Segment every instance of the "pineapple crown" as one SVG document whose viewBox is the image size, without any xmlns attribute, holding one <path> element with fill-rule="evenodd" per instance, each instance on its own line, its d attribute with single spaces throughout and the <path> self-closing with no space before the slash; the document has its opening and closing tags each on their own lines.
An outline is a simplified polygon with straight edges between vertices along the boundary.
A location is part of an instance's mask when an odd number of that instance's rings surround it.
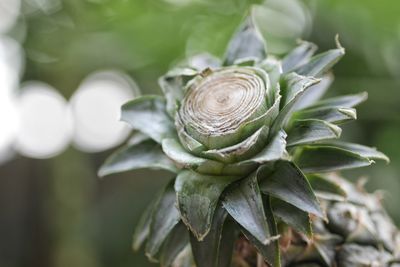
<svg viewBox="0 0 400 267">
<path fill-rule="evenodd" d="M 325 192 L 317 196 L 332 196 L 344 198 L 345 193 L 338 184 L 320 173 L 367 166 L 377 159 L 388 161 L 387 157 L 376 149 L 356 144 L 336 141 L 340 136 L 341 129 L 338 125 L 356 119 L 355 106 L 368 98 L 366 93 L 355 94 L 320 100 L 334 79 L 329 69 L 344 55 L 344 50 L 336 39 L 337 48 L 315 55 L 316 45 L 302 40 L 297 47 L 283 57 L 275 57 L 267 54 L 266 43 L 250 13 L 229 42 L 223 61 L 208 54 L 197 55 L 180 64 L 158 80 L 164 96 L 148 95 L 138 97 L 122 106 L 122 120 L 128 123 L 136 132 L 128 144 L 109 157 L 99 171 L 100 176 L 143 168 L 162 169 L 175 173 L 176 177 L 164 189 L 143 216 L 134 235 L 133 247 L 137 250 L 147 238 L 145 253 L 151 260 L 160 261 L 162 266 L 171 266 L 172 262 L 180 260 L 182 265 L 193 257 L 198 267 L 229 266 L 233 242 L 240 231 L 258 250 L 271 266 L 280 266 L 278 240 L 281 233 L 276 226 L 278 222 L 292 227 L 307 238 L 312 238 L 310 215 L 327 219 L 315 193 Z"/>
</svg>

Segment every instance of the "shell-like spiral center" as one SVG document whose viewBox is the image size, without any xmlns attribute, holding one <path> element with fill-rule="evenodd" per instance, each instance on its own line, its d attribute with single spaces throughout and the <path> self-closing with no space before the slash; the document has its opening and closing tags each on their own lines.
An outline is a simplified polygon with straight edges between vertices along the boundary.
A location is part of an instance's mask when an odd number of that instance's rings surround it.
<svg viewBox="0 0 400 267">
<path fill-rule="evenodd" d="M 234 131 L 244 123 L 259 115 L 266 110 L 266 86 L 264 80 L 250 69 L 242 68 L 234 68 L 215 72 L 195 83 L 189 88 L 181 106 L 179 113 L 182 122 L 185 126 L 189 124 L 189 127 L 196 131 L 196 135 L 199 134 L 210 136 L 219 136 Z"/>
</svg>

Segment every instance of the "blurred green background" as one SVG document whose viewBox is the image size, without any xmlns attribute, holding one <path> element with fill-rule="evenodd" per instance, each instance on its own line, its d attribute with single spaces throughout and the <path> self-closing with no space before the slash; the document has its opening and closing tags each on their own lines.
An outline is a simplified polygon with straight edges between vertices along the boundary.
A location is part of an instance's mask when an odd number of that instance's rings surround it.
<svg viewBox="0 0 400 267">
<path fill-rule="evenodd" d="M 123 71 L 135 80 L 143 93 L 161 93 L 156 81 L 174 62 L 196 52 L 207 51 L 221 57 L 230 37 L 251 4 L 262 1 L 237 0 L 23 0 L 18 21 L 6 34 L 21 44 L 25 54 L 25 66 L 21 81 L 38 80 L 52 85 L 68 100 L 83 79 L 94 71 L 113 68 Z M 140 214 L 158 190 L 172 178 L 168 173 L 153 171 L 140 171 L 117 175 L 100 180 L 96 175 L 97 169 L 111 150 L 98 153 L 85 153 L 71 147 L 59 155 L 47 160 L 32 159 L 16 155 L 6 162 L 0 163 L 0 266 L 5 267 L 54 267 L 157 266 L 147 262 L 142 252 L 136 253 L 131 252 L 131 234 Z M 271 52 L 279 54 L 293 46 L 299 37 L 315 42 L 322 51 L 334 47 L 334 36 L 338 33 L 348 55 L 334 68 L 336 79 L 328 95 L 367 91 L 370 99 L 358 109 L 358 121 L 345 126 L 343 138 L 377 147 L 391 158 L 391 165 L 379 163 L 371 167 L 344 173 L 353 180 L 363 176 L 369 178 L 368 190 L 383 190 L 386 206 L 396 222 L 400 226 L 400 89 L 400 2 L 393 0 L 331 0 L 298 2 L 293 0 L 267 1 L 274 12 L 267 9 L 260 13 L 264 34 L 269 38 L 268 45 Z"/>
</svg>

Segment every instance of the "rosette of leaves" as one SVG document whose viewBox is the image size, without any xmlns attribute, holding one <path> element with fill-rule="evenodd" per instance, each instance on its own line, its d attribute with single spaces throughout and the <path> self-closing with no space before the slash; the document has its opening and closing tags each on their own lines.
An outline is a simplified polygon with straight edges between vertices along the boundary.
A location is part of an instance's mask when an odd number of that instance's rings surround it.
<svg viewBox="0 0 400 267">
<path fill-rule="evenodd" d="M 247 266 L 277 266 L 311 262 L 315 266 L 335 266 L 337 257 L 336 246 L 349 241 L 350 231 L 346 228 L 351 220 L 357 221 L 357 216 L 347 210 L 347 193 L 354 194 L 343 189 L 345 180 L 331 179 L 319 174 L 370 165 L 375 160 L 389 161 L 386 156 L 374 148 L 338 141 L 341 134 L 340 124 L 356 119 L 356 106 L 366 99 L 366 93 L 321 99 L 332 82 L 331 68 L 345 53 L 337 40 L 337 48 L 315 55 L 316 45 L 303 41 L 291 52 L 280 57 L 269 55 L 266 44 L 250 14 L 229 42 L 225 56 L 222 60 L 204 53 L 188 59 L 160 78 L 159 83 L 164 96 L 148 95 L 138 97 L 122 106 L 122 120 L 128 123 L 135 132 L 133 139 L 125 146 L 110 156 L 99 171 L 100 176 L 143 168 L 168 170 L 176 175 L 145 212 L 134 234 L 133 246 L 136 250 L 146 241 L 145 251 L 149 259 L 160 262 L 162 266 L 193 266 L 204 267 Z M 384 244 L 378 234 L 354 222 L 357 230 L 351 240 L 360 239 L 374 250 Z M 328 224 L 328 217 L 334 218 L 336 231 L 326 231 L 321 225 Z M 251 247 L 249 256 L 238 248 L 240 244 Z M 393 255 L 393 242 L 387 241 L 388 254 Z M 393 258 L 388 256 L 384 264 Z"/>
</svg>

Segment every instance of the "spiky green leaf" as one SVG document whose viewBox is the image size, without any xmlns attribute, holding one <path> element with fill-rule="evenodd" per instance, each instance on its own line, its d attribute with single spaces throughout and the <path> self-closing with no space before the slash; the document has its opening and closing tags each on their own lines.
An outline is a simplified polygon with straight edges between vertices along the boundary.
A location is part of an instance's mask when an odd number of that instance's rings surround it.
<svg viewBox="0 0 400 267">
<path fill-rule="evenodd" d="M 288 133 L 287 142 L 287 146 L 291 146 L 309 144 L 318 141 L 330 139 L 339 138 L 342 132 L 341 128 L 331 123 L 322 120 L 312 119 L 307 119 L 305 120 L 298 120 L 294 121 L 291 129 Z"/>
<path fill-rule="evenodd" d="M 170 71 L 165 75 L 159 78 L 158 82 L 163 92 L 166 99 L 166 109 L 170 116 L 174 118 L 178 105 L 183 98 L 184 92 L 184 85 L 198 73 L 196 70 L 189 68 L 177 68 Z"/>
<path fill-rule="evenodd" d="M 272 236 L 266 220 L 262 199 L 258 185 L 256 173 L 254 173 L 242 181 L 237 185 L 227 191 L 223 201 L 223 205 L 228 212 L 240 225 L 254 236 L 258 240 L 263 244 L 267 244 L 271 242 Z"/>
<path fill-rule="evenodd" d="M 155 206 L 157 203 L 158 198 L 155 199 L 146 209 L 144 213 L 142 215 L 135 229 L 133 236 L 132 249 L 135 251 L 139 250 L 141 246 L 148 236 L 150 232 L 150 227 L 152 218 L 152 214 Z"/>
<path fill-rule="evenodd" d="M 126 122 L 134 129 L 147 135 L 160 144 L 162 139 L 175 136 L 176 132 L 174 124 L 170 117 L 166 111 L 166 100 L 160 96 L 150 95 L 142 96 L 128 102 L 122 106 L 121 120 Z"/>
<path fill-rule="evenodd" d="M 203 158 L 198 157 L 188 152 L 184 149 L 179 141 L 174 138 L 167 138 L 169 139 L 164 139 L 162 142 L 162 149 L 163 151 L 166 155 L 180 166 L 184 168 L 193 168 L 205 163 L 207 160 Z"/>
<path fill-rule="evenodd" d="M 303 109 L 312 105 L 318 101 L 326 92 L 328 90 L 334 79 L 334 77 L 332 73 L 328 73 L 322 76 L 321 77 L 321 81 L 318 83 L 310 87 L 299 99 L 294 107 L 294 110 L 298 110 Z"/>
<path fill-rule="evenodd" d="M 390 162 L 389 158 L 386 155 L 379 151 L 375 148 L 370 147 L 358 144 L 339 141 L 331 141 L 329 142 L 325 142 L 320 145 L 328 146 L 332 146 L 347 150 L 357 154 L 362 157 L 363 157 L 374 160 L 382 160 L 387 162 L 388 163 Z"/>
<path fill-rule="evenodd" d="M 227 214 L 225 210 L 220 205 L 216 210 L 213 218 L 211 227 L 209 232 L 204 240 L 200 241 L 193 235 L 190 236 L 190 240 L 193 254 L 195 262 L 197 267 L 219 267 L 218 262 L 219 256 L 219 252 L 221 248 L 221 239 L 224 225 Z M 223 255 L 226 257 L 230 257 L 230 255 Z"/>
<path fill-rule="evenodd" d="M 364 92 L 356 94 L 336 97 L 321 100 L 312 105 L 310 108 L 329 107 L 330 107 L 351 108 L 356 106 L 365 101 L 368 97 L 368 96 L 367 92 Z"/>
<path fill-rule="evenodd" d="M 288 73 L 292 71 L 294 69 L 309 62 L 312 56 L 315 52 L 317 50 L 317 46 L 314 44 L 309 42 L 303 41 L 300 44 L 287 55 L 283 58 L 282 63 L 282 67 L 283 73 Z"/>
<path fill-rule="evenodd" d="M 331 200 L 343 201 L 347 198 L 347 194 L 345 190 L 341 187 L 339 183 L 338 183 L 333 180 L 321 175 L 311 174 L 306 176 L 316 194 L 319 198 L 321 198 Z"/>
<path fill-rule="evenodd" d="M 268 58 L 264 60 L 259 64 L 256 66 L 266 71 L 268 74 L 269 81 L 271 86 L 272 92 L 276 91 L 278 89 L 275 87 L 279 86 L 279 81 L 282 74 L 282 69 L 281 62 L 278 60 L 272 57 L 268 57 Z M 269 94 L 269 97 L 273 96 L 273 94 Z"/>
<path fill-rule="evenodd" d="M 292 119 L 296 120 L 315 119 L 322 120 L 332 123 L 342 123 L 350 120 L 354 120 L 357 118 L 356 114 L 356 110 L 353 108 L 331 107 L 320 107 L 318 108 L 311 108 L 298 111 L 293 114 Z"/>
<path fill-rule="evenodd" d="M 312 238 L 312 230 L 310 218 L 308 213 L 286 202 L 276 198 L 272 202 L 272 209 L 275 216 L 279 218 L 284 222 L 299 232 L 304 233 L 308 238 Z"/>
<path fill-rule="evenodd" d="M 273 212 L 272 209 L 271 197 L 269 196 L 265 196 L 264 199 L 264 203 L 265 203 L 264 207 L 266 214 L 267 219 L 270 230 L 274 237 L 275 237 L 271 244 L 268 245 L 268 252 L 262 254 L 267 262 L 272 266 L 280 267 L 281 265 L 281 257 L 279 241 L 280 236 L 279 233 L 276 220 Z"/>
<path fill-rule="evenodd" d="M 312 57 L 308 63 L 304 64 L 293 69 L 293 71 L 301 75 L 312 76 L 317 77 L 325 73 L 329 70 L 343 57 L 345 53 L 344 48 L 343 49 L 337 41 L 338 48 L 336 49 L 329 50 L 325 52 Z"/>
<path fill-rule="evenodd" d="M 295 156 L 295 160 L 296 164 L 300 167 L 303 172 L 308 173 L 328 172 L 361 167 L 368 166 L 374 162 L 367 158 L 363 157 L 358 154 L 341 148 L 330 146 L 324 146 L 319 144 L 317 145 L 310 145 L 303 147 L 297 152 Z"/>
<path fill-rule="evenodd" d="M 287 158 L 288 154 L 286 150 L 286 133 L 282 130 L 275 135 L 267 146 L 255 156 L 247 160 L 243 161 L 242 165 L 243 164 L 250 162 L 255 162 L 261 164 Z"/>
<path fill-rule="evenodd" d="M 291 204 L 304 211 L 314 214 L 324 219 L 325 216 L 313 191 L 308 181 L 301 171 L 293 162 L 283 161 L 279 161 L 274 167 L 274 169 L 271 174 L 269 167 L 261 168 L 258 173 L 260 179 L 262 179 L 260 183 L 260 188 L 263 193 L 273 196 Z"/>
<path fill-rule="evenodd" d="M 282 97 L 281 103 L 282 107 L 280 112 L 273 124 L 271 132 L 274 133 L 278 131 L 284 127 L 290 118 L 294 110 L 296 104 L 307 89 L 314 85 L 319 83 L 321 79 L 316 79 L 312 77 L 301 76 L 295 73 L 289 73 L 283 77 L 283 85 L 281 89 Z"/>
<path fill-rule="evenodd" d="M 264 260 L 270 264 L 270 266 L 274 266 L 280 267 L 280 256 L 279 245 L 277 240 L 279 236 L 274 236 L 274 238 L 271 238 L 269 243 L 268 244 L 264 244 L 262 243 L 248 231 L 246 229 L 242 228 L 242 232 L 247 239 L 252 243 L 257 250 L 262 256 Z"/>
<path fill-rule="evenodd" d="M 276 267 L 280 267 L 281 265 L 280 253 L 279 240 L 279 234 L 273 211 L 272 212 L 270 197 L 266 197 L 264 203 L 265 203 L 264 207 L 266 216 L 268 223 L 269 229 L 273 236 L 269 244 L 263 244 L 250 233 L 246 229 L 242 229 L 243 233 L 250 242 L 255 246 L 258 251 L 263 257 L 266 262 L 271 266 Z"/>
<path fill-rule="evenodd" d="M 159 250 L 162 244 L 165 240 L 172 230 L 180 220 L 180 215 L 178 210 L 176 207 L 176 194 L 173 187 L 173 183 L 169 183 L 155 205 L 151 220 L 150 231 L 146 245 L 145 249 L 146 255 L 150 260 L 155 261 L 155 257 Z"/>
<path fill-rule="evenodd" d="M 283 96 L 282 102 L 281 103 L 282 107 L 288 106 L 289 104 L 292 105 L 298 100 L 305 91 L 307 89 L 311 86 L 317 84 L 322 80 L 316 79 L 310 76 L 304 76 L 293 72 L 283 76 L 281 92 Z"/>
<path fill-rule="evenodd" d="M 217 266 L 220 267 L 230 267 L 232 258 L 231 256 L 234 248 L 235 241 L 238 235 L 235 222 L 233 220 L 229 219 L 230 220 L 226 220 L 222 231 L 221 241 L 220 242 L 218 258 L 218 262 Z"/>
<path fill-rule="evenodd" d="M 229 43 L 226 52 L 224 65 L 233 65 L 236 61 L 241 60 L 263 60 L 266 56 L 266 44 L 255 23 L 252 15 L 250 14 L 243 23 L 233 37 Z"/>
<path fill-rule="evenodd" d="M 198 240 L 203 240 L 211 228 L 212 219 L 219 199 L 222 192 L 228 185 L 238 178 L 235 176 L 213 176 L 201 174 L 190 170 L 183 170 L 178 175 L 175 182 L 175 189 L 177 193 L 178 204 L 182 219 Z"/>
<path fill-rule="evenodd" d="M 172 231 L 164 243 L 161 250 L 160 255 L 160 263 L 161 267 L 170 267 L 176 258 L 179 254 L 189 243 L 189 235 L 186 227 L 184 223 L 180 222 Z"/>
<path fill-rule="evenodd" d="M 118 150 L 111 155 L 100 168 L 98 174 L 101 177 L 111 174 L 123 172 L 132 170 L 145 168 L 158 169 L 162 169 L 174 172 L 178 171 L 174 164 L 163 152 L 160 145 L 152 140 L 146 140 L 132 145 L 128 145 Z"/>
</svg>

